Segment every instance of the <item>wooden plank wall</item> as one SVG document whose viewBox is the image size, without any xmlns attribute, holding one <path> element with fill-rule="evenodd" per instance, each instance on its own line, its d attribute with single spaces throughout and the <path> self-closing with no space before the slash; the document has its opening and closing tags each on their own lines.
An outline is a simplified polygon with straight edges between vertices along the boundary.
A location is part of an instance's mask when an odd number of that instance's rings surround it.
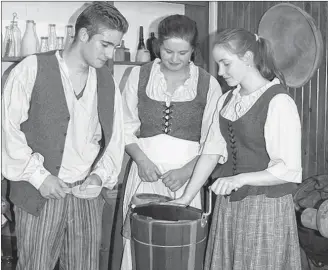
<svg viewBox="0 0 328 270">
<path fill-rule="evenodd" d="M 328 91 L 327 87 L 328 83 L 328 47 L 327 43 L 328 31 L 328 1 L 319 2 L 315 1 L 301 2 L 288 2 L 301 8 L 311 15 L 314 19 L 322 34 L 324 47 L 323 61 L 320 67 L 309 82 L 301 88 L 289 88 L 288 90 L 293 97 L 297 105 L 302 123 L 302 152 L 303 180 L 310 176 L 321 174 L 328 174 Z M 243 2 L 218 2 L 218 29 L 241 27 L 251 31 L 257 34 L 258 24 L 263 14 L 271 7 L 280 3 L 287 3 L 285 2 L 275 2 L 269 1 L 257 2 L 245 1 Z"/>
<path fill-rule="evenodd" d="M 208 70 L 208 65 L 209 53 L 208 46 L 209 48 L 208 39 L 209 26 L 208 21 L 203 18 L 208 18 L 209 14 L 209 10 L 208 9 L 209 3 L 204 1 L 205 2 L 193 1 L 195 2 L 188 1 L 190 2 L 181 2 L 185 4 L 185 15 L 190 17 L 192 19 L 197 23 L 198 30 L 198 34 L 199 46 L 198 51 L 196 48 L 195 61 L 194 59 L 195 64 L 200 66 L 207 70 Z"/>
</svg>

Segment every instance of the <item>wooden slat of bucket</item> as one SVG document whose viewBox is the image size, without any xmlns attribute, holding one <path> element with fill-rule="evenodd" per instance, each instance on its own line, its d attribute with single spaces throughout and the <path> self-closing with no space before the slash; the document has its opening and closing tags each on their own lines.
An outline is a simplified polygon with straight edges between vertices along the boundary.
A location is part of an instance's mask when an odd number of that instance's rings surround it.
<svg viewBox="0 0 328 270">
<path fill-rule="evenodd" d="M 205 239 L 204 241 L 195 245 L 190 246 L 170 248 L 166 247 L 162 247 L 146 245 L 142 243 L 136 241 L 132 241 L 135 256 L 135 270 L 177 270 L 175 269 L 183 270 L 202 270 L 203 268 L 205 250 L 206 244 Z"/>
<path fill-rule="evenodd" d="M 148 244 L 159 245 L 175 246 L 182 245 L 186 245 L 190 244 L 191 227 L 195 226 L 201 226 L 200 219 L 194 221 L 172 222 L 172 223 L 150 220 L 144 219 L 139 216 L 132 215 L 133 225 L 131 223 L 132 237 L 137 240 Z M 199 242 L 206 237 L 206 233 L 203 229 L 195 231 L 195 242 Z M 148 234 L 151 229 L 154 233 L 152 234 Z"/>
<path fill-rule="evenodd" d="M 163 270 L 161 269 L 170 270 L 176 269 L 187 270 L 195 270 L 202 269 L 206 241 L 197 244 L 193 244 L 188 246 L 172 248 L 164 247 L 152 247 L 153 259 L 152 265 L 153 269 Z M 197 231 L 197 223 L 193 223 L 190 227 L 189 234 L 189 242 L 195 243 Z"/>
<path fill-rule="evenodd" d="M 157 221 L 133 214 L 131 226 L 133 251 L 136 270 L 171 270 L 175 269 L 184 270 L 202 270 L 206 245 L 207 225 L 202 229 L 200 219 L 191 221 L 177 222 L 173 222 Z"/>
</svg>

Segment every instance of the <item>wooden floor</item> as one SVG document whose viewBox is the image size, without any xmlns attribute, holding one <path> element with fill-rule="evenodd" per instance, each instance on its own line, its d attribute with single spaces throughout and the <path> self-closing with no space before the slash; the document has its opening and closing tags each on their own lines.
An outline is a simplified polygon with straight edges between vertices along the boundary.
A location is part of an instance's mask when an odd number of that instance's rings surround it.
<svg viewBox="0 0 328 270">
<path fill-rule="evenodd" d="M 2 258 L 1 265 L 1 269 L 4 270 L 15 270 L 16 263 L 11 261 L 12 260 L 7 260 Z"/>
<path fill-rule="evenodd" d="M 1 229 L 1 249 L 2 253 L 1 260 L 1 270 L 15 270 L 16 266 L 17 258 L 17 254 L 16 239 L 14 231 L 14 224 L 9 222 L 2 228 Z M 59 269 L 58 265 L 54 270 L 59 270 Z"/>
<path fill-rule="evenodd" d="M 16 245 L 16 239 L 14 233 L 14 224 L 9 222 L 7 222 L 5 226 L 1 229 L 1 249 L 2 253 L 1 262 L 1 269 L 4 270 L 11 270 L 15 269 L 16 263 L 17 252 L 15 251 L 17 250 Z"/>
</svg>

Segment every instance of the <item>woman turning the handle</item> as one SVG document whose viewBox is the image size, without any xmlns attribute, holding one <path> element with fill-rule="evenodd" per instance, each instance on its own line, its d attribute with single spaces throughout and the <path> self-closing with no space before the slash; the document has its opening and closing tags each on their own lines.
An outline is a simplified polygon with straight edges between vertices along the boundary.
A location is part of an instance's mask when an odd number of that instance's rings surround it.
<svg viewBox="0 0 328 270">
<path fill-rule="evenodd" d="M 301 159 L 301 125 L 296 105 L 286 90 L 283 74 L 277 69 L 268 41 L 244 29 L 227 29 L 218 34 L 213 50 L 213 56 L 219 67 L 219 73 L 233 89 L 224 94 L 219 100 L 207 138 L 191 179 L 182 196 L 173 202 L 185 205 L 189 204 L 211 173 L 215 181 L 210 188 L 218 195 L 214 211 L 206 254 L 205 269 L 235 269 L 262 269 L 270 270 L 301 269 L 299 245 L 292 193 L 301 181 L 302 174 Z"/>
</svg>

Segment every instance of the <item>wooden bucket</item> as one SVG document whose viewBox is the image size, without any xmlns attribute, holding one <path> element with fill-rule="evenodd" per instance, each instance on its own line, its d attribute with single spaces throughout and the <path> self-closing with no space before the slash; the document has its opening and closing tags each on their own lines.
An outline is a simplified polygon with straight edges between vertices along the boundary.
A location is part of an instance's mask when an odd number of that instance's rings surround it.
<svg viewBox="0 0 328 270">
<path fill-rule="evenodd" d="M 147 203 L 149 204 L 135 206 L 132 211 L 131 218 L 131 237 L 133 264 L 133 269 L 138 270 L 199 270 L 203 269 L 205 251 L 208 232 L 208 226 L 207 219 L 211 212 L 205 213 L 198 209 L 193 207 L 183 207 L 175 205 L 165 204 Z M 211 209 L 211 204 L 208 208 Z"/>
<path fill-rule="evenodd" d="M 131 215 L 133 211 L 133 207 L 134 208 L 138 205 L 144 205 L 150 203 L 161 203 L 170 201 L 172 199 L 169 197 L 157 194 L 145 193 L 139 193 L 141 194 L 136 194 L 132 197 L 127 216 L 124 222 L 122 230 L 122 234 L 125 238 L 130 239 L 131 239 Z"/>
</svg>

